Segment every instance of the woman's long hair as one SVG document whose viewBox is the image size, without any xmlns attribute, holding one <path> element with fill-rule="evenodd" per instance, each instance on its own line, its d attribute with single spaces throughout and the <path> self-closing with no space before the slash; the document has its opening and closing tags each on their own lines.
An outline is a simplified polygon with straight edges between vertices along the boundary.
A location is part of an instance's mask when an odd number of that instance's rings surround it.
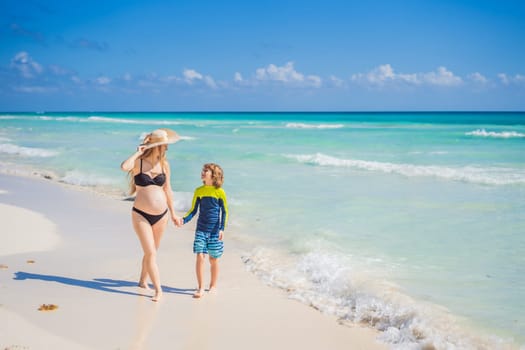
<svg viewBox="0 0 525 350">
<path fill-rule="evenodd" d="M 136 160 L 141 160 L 145 159 L 149 161 L 153 164 L 157 161 L 161 163 L 161 166 L 163 173 L 167 167 L 166 152 L 166 148 L 161 145 L 159 146 L 153 147 L 145 150 L 144 153 Z M 136 193 L 136 185 L 134 179 L 133 168 L 128 172 L 129 192 L 130 197 Z M 148 145 L 150 138 L 150 133 L 144 139 L 143 144 Z M 148 159 L 155 157 L 155 153 L 157 154 L 157 158 L 152 162 Z"/>
</svg>

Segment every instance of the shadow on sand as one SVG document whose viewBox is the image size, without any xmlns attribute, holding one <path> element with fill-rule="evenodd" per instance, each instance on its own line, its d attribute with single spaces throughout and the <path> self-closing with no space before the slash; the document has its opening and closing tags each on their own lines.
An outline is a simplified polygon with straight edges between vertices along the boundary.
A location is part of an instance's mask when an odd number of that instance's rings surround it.
<svg viewBox="0 0 525 350">
<path fill-rule="evenodd" d="M 29 273 L 20 271 L 15 273 L 14 280 L 25 280 L 29 279 L 40 280 L 50 282 L 55 282 L 73 286 L 87 288 L 107 292 L 124 294 L 138 296 L 144 296 L 144 294 L 120 290 L 118 288 L 138 287 L 137 283 L 128 281 L 103 278 L 96 278 L 92 280 L 83 280 L 59 276 Z M 194 289 L 182 289 L 165 286 L 161 286 L 164 293 L 171 293 L 189 295 L 193 294 Z"/>
</svg>

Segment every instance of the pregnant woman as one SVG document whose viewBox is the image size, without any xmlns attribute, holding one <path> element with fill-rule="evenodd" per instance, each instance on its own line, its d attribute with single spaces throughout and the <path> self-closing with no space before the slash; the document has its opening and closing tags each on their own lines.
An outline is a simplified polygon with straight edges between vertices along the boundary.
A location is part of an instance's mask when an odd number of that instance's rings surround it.
<svg viewBox="0 0 525 350">
<path fill-rule="evenodd" d="M 130 177 L 130 194 L 136 194 L 131 214 L 133 227 L 140 241 L 144 254 L 142 261 L 142 267 L 139 282 L 140 287 L 148 289 L 148 276 L 154 286 L 155 294 L 151 300 L 160 301 L 162 294 L 158 266 L 156 260 L 156 254 L 169 217 L 177 226 L 181 225 L 181 219 L 174 212 L 172 191 L 170 183 L 170 167 L 165 155 L 169 144 L 177 142 L 180 138 L 172 129 L 156 129 L 145 137 L 142 144 L 137 147 L 137 151 L 121 163 L 121 169 L 129 173 Z"/>
</svg>

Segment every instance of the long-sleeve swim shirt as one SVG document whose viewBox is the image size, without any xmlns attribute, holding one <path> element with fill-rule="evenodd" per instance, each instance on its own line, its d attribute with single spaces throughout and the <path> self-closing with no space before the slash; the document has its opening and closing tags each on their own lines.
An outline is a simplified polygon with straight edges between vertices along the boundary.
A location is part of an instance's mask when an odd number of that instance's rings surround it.
<svg viewBox="0 0 525 350">
<path fill-rule="evenodd" d="M 225 191 L 221 188 L 216 188 L 213 186 L 208 186 L 204 185 L 197 188 L 194 193 L 191 209 L 187 212 L 183 218 L 183 223 L 185 224 L 191 220 L 199 210 L 199 213 L 196 230 L 199 231 L 214 233 L 224 229 L 228 218 L 228 209 L 226 195 Z"/>
</svg>

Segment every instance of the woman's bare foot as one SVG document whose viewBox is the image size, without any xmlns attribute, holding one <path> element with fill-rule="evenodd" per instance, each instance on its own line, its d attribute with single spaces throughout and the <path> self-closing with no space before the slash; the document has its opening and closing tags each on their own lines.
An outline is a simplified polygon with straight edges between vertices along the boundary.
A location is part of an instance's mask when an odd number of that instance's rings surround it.
<svg viewBox="0 0 525 350">
<path fill-rule="evenodd" d="M 208 291 L 209 294 L 216 294 L 217 292 L 217 288 L 214 286 L 210 286 L 209 290 Z"/>
<path fill-rule="evenodd" d="M 204 293 L 204 289 L 197 289 L 193 295 L 193 298 L 200 298 L 202 297 Z"/>
<path fill-rule="evenodd" d="M 161 300 L 163 293 L 162 291 L 157 291 L 153 297 L 152 296 L 152 301 L 157 302 Z"/>
<path fill-rule="evenodd" d="M 147 283 L 143 282 L 139 282 L 138 285 L 141 288 L 148 290 L 150 289 Z"/>
</svg>

